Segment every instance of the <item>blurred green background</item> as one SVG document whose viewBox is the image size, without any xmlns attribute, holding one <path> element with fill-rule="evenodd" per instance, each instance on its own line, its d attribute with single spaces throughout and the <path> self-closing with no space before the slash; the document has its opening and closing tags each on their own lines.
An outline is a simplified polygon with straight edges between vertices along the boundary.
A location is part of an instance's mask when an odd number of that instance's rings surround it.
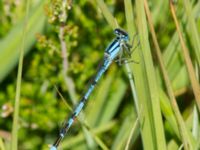
<svg viewBox="0 0 200 150">
<path fill-rule="evenodd" d="M 20 105 L 19 113 L 18 146 L 18 150 L 41 149 L 48 149 L 48 146 L 53 143 L 57 136 L 63 120 L 71 114 L 71 108 L 74 108 L 80 98 L 86 90 L 91 79 L 96 73 L 99 63 L 103 56 L 105 48 L 114 37 L 112 26 L 108 24 L 105 18 L 106 16 L 102 3 L 104 1 L 82 0 L 80 1 L 66 0 L 66 6 L 62 0 L 41 1 L 37 0 L 30 0 L 28 15 L 25 34 L 25 44 L 23 48 L 25 52 L 22 75 Z M 100 81 L 91 96 L 83 112 L 72 127 L 62 143 L 60 149 L 84 150 L 107 149 L 119 150 L 124 149 L 129 145 L 129 149 L 148 149 L 145 145 L 145 136 L 140 134 L 141 128 L 137 124 L 137 115 L 130 85 L 124 65 L 120 66 L 114 62 Z M 27 0 L 0 0 L 0 7 L 0 115 L 0 149 L 10 149 L 16 89 L 17 73 L 20 49 L 22 47 L 23 31 L 25 30 L 24 19 L 26 14 Z M 174 94 L 176 98 L 187 128 L 190 133 L 197 149 L 199 144 L 199 123 L 198 116 L 194 119 L 195 106 L 193 91 L 191 87 L 174 21 L 170 12 L 169 2 L 165 0 L 149 0 L 148 3 L 153 20 L 154 27 L 167 71 L 172 84 Z M 148 39 L 139 39 L 142 40 L 148 40 L 151 51 L 149 57 L 153 63 L 154 71 L 157 84 L 153 81 L 149 82 L 153 85 L 157 86 L 157 97 L 159 100 L 158 104 L 161 109 L 158 113 L 163 114 L 160 118 L 162 122 L 161 128 L 164 132 L 163 136 L 165 140 L 166 149 L 173 150 L 180 148 L 182 143 L 175 118 L 170 105 L 163 79 L 158 63 L 152 38 L 149 29 L 147 35 Z M 199 77 L 199 58 L 200 50 L 196 47 L 195 40 L 200 34 L 200 2 L 197 0 L 191 0 L 186 8 L 186 3 L 179 1 L 175 2 L 176 11 L 185 41 L 190 53 L 191 59 L 194 65 L 197 77 Z M 125 7 L 126 0 L 105 0 L 106 7 L 115 18 L 119 26 L 127 30 L 128 20 L 125 12 L 130 12 L 128 7 Z M 133 14 L 134 18 L 134 32 L 138 33 L 137 29 L 138 23 L 141 18 L 142 14 L 138 14 L 136 1 L 132 1 Z M 190 5 L 197 31 L 196 35 L 191 31 L 190 20 L 187 15 L 186 10 Z M 136 72 L 136 86 L 140 101 L 140 95 L 147 93 L 152 90 L 143 91 L 139 84 L 139 78 Z M 142 55 L 141 58 L 134 60 L 140 64 L 130 64 L 133 72 L 135 67 L 143 64 Z M 138 112 L 145 116 L 146 112 L 145 106 Z M 197 129 L 195 131 L 197 135 L 190 132 L 196 123 Z M 138 53 L 143 47 L 139 46 L 133 53 Z M 153 146 L 148 148 L 150 149 L 160 149 Z M 143 68 L 147 73 L 149 68 Z M 134 129 L 134 133 L 130 134 L 132 129 Z M 129 136 L 131 141 L 127 144 Z M 153 119 L 155 114 L 150 114 Z M 152 140 L 156 140 L 152 137 L 148 137 Z M 140 40 L 140 45 L 144 42 Z M 198 49 L 197 54 L 194 49 Z M 144 134 L 149 132 L 142 131 Z"/>
</svg>

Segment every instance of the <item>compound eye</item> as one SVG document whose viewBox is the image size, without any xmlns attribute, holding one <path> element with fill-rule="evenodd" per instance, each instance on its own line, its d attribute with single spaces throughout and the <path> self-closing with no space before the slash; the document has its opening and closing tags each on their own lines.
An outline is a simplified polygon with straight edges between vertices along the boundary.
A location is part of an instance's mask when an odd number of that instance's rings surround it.
<svg viewBox="0 0 200 150">
<path fill-rule="evenodd" d="M 119 33 L 118 29 L 115 29 L 114 32 L 116 35 L 119 35 Z"/>
<path fill-rule="evenodd" d="M 124 31 L 118 28 L 117 27 L 114 31 L 115 35 L 124 39 L 125 40 L 129 40 L 128 34 Z"/>
<path fill-rule="evenodd" d="M 126 39 L 129 39 L 129 36 L 126 36 Z"/>
<path fill-rule="evenodd" d="M 127 41 L 129 40 L 129 36 L 125 36 L 124 34 L 123 38 L 126 42 Z"/>
</svg>

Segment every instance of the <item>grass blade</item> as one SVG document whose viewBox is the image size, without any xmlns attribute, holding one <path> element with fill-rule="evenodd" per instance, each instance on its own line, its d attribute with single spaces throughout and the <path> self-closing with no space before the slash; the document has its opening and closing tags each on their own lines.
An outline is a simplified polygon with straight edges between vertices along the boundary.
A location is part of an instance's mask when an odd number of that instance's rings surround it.
<svg viewBox="0 0 200 150">
<path fill-rule="evenodd" d="M 198 124 L 199 120 L 197 108 L 198 107 L 194 106 L 193 113 L 193 122 L 192 133 L 195 139 L 198 140 L 199 134 L 198 136 L 199 131 L 199 127 Z"/>
<path fill-rule="evenodd" d="M 188 138 L 186 129 L 183 118 L 182 117 L 176 101 L 170 81 L 169 76 L 168 78 L 167 72 L 165 68 L 164 64 L 162 60 L 162 56 L 161 52 L 157 39 L 153 25 L 153 23 L 151 17 L 150 11 L 148 7 L 147 1 L 145 0 L 144 0 L 145 8 L 145 9 L 149 23 L 151 32 L 153 39 L 153 40 L 155 47 L 157 56 L 159 63 L 163 76 L 167 91 L 168 94 L 170 99 L 171 105 L 171 106 L 173 109 L 178 126 L 179 132 L 183 141 L 184 145 L 185 150 L 186 149 L 190 148 L 187 145 L 189 142 L 192 148 L 192 145 L 189 138 Z"/>
<path fill-rule="evenodd" d="M 133 39 L 133 37 L 136 32 L 135 26 L 134 23 L 133 9 L 131 0 L 124 0 L 125 8 L 125 13 L 126 17 L 127 25 L 128 32 L 130 36 L 130 41 L 134 40 Z"/>
<path fill-rule="evenodd" d="M 79 145 L 81 142 L 85 141 L 85 137 L 84 137 L 83 133 L 78 134 L 77 136 L 70 138 L 67 139 L 63 141 L 62 146 L 63 149 L 68 149 L 75 146 L 75 145 Z M 98 134 L 108 131 L 113 128 L 116 124 L 116 121 L 111 121 L 106 124 L 100 126 L 96 128 L 90 130 L 91 133 L 95 135 Z"/>
<path fill-rule="evenodd" d="M 109 93 L 114 93 L 116 94 L 111 94 L 111 97 L 109 94 L 108 98 L 104 104 L 104 109 L 102 111 L 100 118 L 98 120 L 98 125 L 101 125 L 106 123 L 111 120 L 114 116 L 115 114 L 116 116 L 117 111 L 120 107 L 120 103 L 122 102 L 123 98 L 123 97 L 125 94 L 127 87 L 126 83 L 121 79 L 117 77 L 116 79 L 115 77 L 115 81 L 112 84 L 111 91 L 110 89 Z"/>
<path fill-rule="evenodd" d="M 116 23 L 116 21 L 112 14 L 110 12 L 108 8 L 104 2 L 103 0 L 97 0 L 97 3 L 100 8 L 101 9 L 104 16 L 109 25 L 114 29 L 118 26 Z"/>
<path fill-rule="evenodd" d="M 113 144 L 112 145 L 111 150 L 119 150 L 124 149 L 125 146 L 127 142 L 128 137 L 130 134 L 132 128 L 132 124 L 129 123 L 131 122 L 135 122 L 134 120 L 136 119 L 134 118 L 135 116 L 134 114 L 130 114 L 132 115 L 128 116 L 124 119 L 120 129 L 118 132 L 118 134 L 115 139 Z"/>
<path fill-rule="evenodd" d="M 12 133 L 12 138 L 11 149 L 13 150 L 17 150 L 18 144 L 18 134 L 19 124 L 18 126 L 19 116 L 20 97 L 21 87 L 22 71 L 23 63 L 24 51 L 26 39 L 27 29 L 28 17 L 30 4 L 28 3 L 31 1 L 27 1 L 26 8 L 26 14 L 24 23 L 24 27 L 23 31 L 22 40 L 20 51 L 20 56 L 18 68 L 17 82 L 16 91 L 15 99 L 14 114 L 13 120 Z"/>
<path fill-rule="evenodd" d="M 131 132 L 129 136 L 128 140 L 126 144 L 125 150 L 129 150 L 129 145 L 130 147 L 131 140 L 135 131 L 136 131 L 136 127 L 139 125 L 139 118 L 137 118 L 131 130 Z"/>
<path fill-rule="evenodd" d="M 178 148 L 178 145 L 175 140 L 170 140 L 170 141 L 167 146 L 167 149 L 170 150 L 178 150 L 179 146 Z"/>
<path fill-rule="evenodd" d="M 0 140 L 0 148 L 1 150 L 5 150 L 4 144 L 1 137 Z"/>
<path fill-rule="evenodd" d="M 23 24 L 23 20 L 21 21 L 19 21 L 10 31 L 6 36 L 6 37 L 0 40 L 0 48 L 1 46 L 0 53 L 0 82 L 4 81 L 3 80 L 10 71 L 14 68 L 18 61 L 19 57 L 19 45 L 21 44 L 22 32 L 24 26 Z M 29 16 L 29 22 L 27 28 L 27 33 L 25 47 L 25 53 L 27 53 L 35 42 L 36 41 L 35 34 L 42 31 L 45 21 L 45 16 L 43 12 L 43 5 L 45 1 L 42 1 L 32 9 Z"/>
<path fill-rule="evenodd" d="M 137 1 L 136 6 L 137 20 L 137 24 L 140 41 L 141 50 L 135 52 L 135 56 L 137 52 L 137 58 L 139 58 L 139 62 L 140 62 L 137 67 L 136 64 L 133 64 L 133 68 L 137 92 L 138 93 L 138 97 L 140 101 L 140 108 L 142 104 L 142 106 L 144 110 L 144 114 L 145 122 L 142 129 L 142 139 L 144 147 L 144 149 L 152 150 L 159 149 L 163 149 L 162 150 L 166 149 L 166 147 L 164 131 L 161 114 L 158 92 L 153 64 L 152 57 L 150 51 L 150 47 L 148 39 L 148 33 L 146 24 L 146 19 L 144 9 L 144 5 L 143 1 Z"/>
<path fill-rule="evenodd" d="M 196 78 L 194 69 L 192 63 L 191 58 L 190 60 L 189 52 L 185 44 L 180 28 L 176 15 L 174 5 L 172 1 L 173 0 L 169 0 L 170 4 L 170 9 L 175 23 L 177 32 L 178 32 L 179 38 L 181 45 L 184 57 L 184 58 L 188 72 L 192 87 L 196 102 L 199 110 L 200 110 L 200 86 Z"/>
<path fill-rule="evenodd" d="M 112 69 L 109 69 L 108 74 L 104 80 L 101 84 L 97 92 L 97 95 L 95 97 L 95 101 L 90 101 L 90 104 L 89 102 L 86 110 L 87 114 L 87 119 L 86 119 L 89 125 L 92 127 L 99 125 L 99 118 L 103 118 L 102 113 L 104 110 L 105 105 L 107 102 L 107 98 L 109 94 L 110 88 L 112 84 L 116 70 L 113 65 Z M 94 99 L 93 95 L 91 98 L 92 99 Z"/>
<path fill-rule="evenodd" d="M 188 25 L 190 30 L 188 30 L 188 33 L 190 37 L 192 45 L 194 45 L 194 51 L 199 67 L 200 65 L 200 40 L 197 27 L 195 21 L 194 13 L 192 11 L 192 5 L 190 1 L 186 0 L 184 0 L 184 5 L 186 12 L 186 13 L 188 20 Z"/>
</svg>

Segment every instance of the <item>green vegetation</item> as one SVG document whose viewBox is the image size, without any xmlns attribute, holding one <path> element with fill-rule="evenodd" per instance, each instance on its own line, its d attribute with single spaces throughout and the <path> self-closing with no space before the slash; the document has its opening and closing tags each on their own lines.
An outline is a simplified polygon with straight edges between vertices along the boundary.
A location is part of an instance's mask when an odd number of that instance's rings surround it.
<svg viewBox="0 0 200 150">
<path fill-rule="evenodd" d="M 106 0 L 83 0 L 79 1 L 67 0 L 36 1 L 14 0 L 9 1 L 3 0 L 0 3 L 0 101 L 0 150 L 20 150 L 39 149 L 46 150 L 54 141 L 65 118 L 70 116 L 74 106 L 77 104 L 97 70 L 99 63 L 103 57 L 104 49 L 114 37 L 113 29 L 117 27 L 125 29 L 129 34 L 134 46 L 139 42 L 132 55 L 134 62 L 120 66 L 114 62 L 97 85 L 84 109 L 61 144 L 60 149 L 83 150 L 107 149 L 116 150 L 128 149 L 161 150 L 176 150 L 180 149 L 191 150 L 200 150 L 200 124 L 199 120 L 200 104 L 200 86 L 199 82 L 200 74 L 200 1 L 194 0 L 173 1 L 161 0 L 140 0 L 136 1 L 126 0 L 122 1 Z M 130 72 L 134 75 L 133 81 Z"/>
</svg>

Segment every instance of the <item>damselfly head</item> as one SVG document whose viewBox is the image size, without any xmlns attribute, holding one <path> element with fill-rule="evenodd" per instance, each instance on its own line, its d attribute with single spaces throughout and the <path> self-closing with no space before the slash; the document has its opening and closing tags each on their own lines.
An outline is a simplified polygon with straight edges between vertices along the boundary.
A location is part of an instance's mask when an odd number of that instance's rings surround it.
<svg viewBox="0 0 200 150">
<path fill-rule="evenodd" d="M 127 32 L 121 29 L 117 28 L 114 30 L 115 35 L 120 38 L 122 38 L 126 41 L 130 40 L 129 39 L 129 36 Z"/>
</svg>

